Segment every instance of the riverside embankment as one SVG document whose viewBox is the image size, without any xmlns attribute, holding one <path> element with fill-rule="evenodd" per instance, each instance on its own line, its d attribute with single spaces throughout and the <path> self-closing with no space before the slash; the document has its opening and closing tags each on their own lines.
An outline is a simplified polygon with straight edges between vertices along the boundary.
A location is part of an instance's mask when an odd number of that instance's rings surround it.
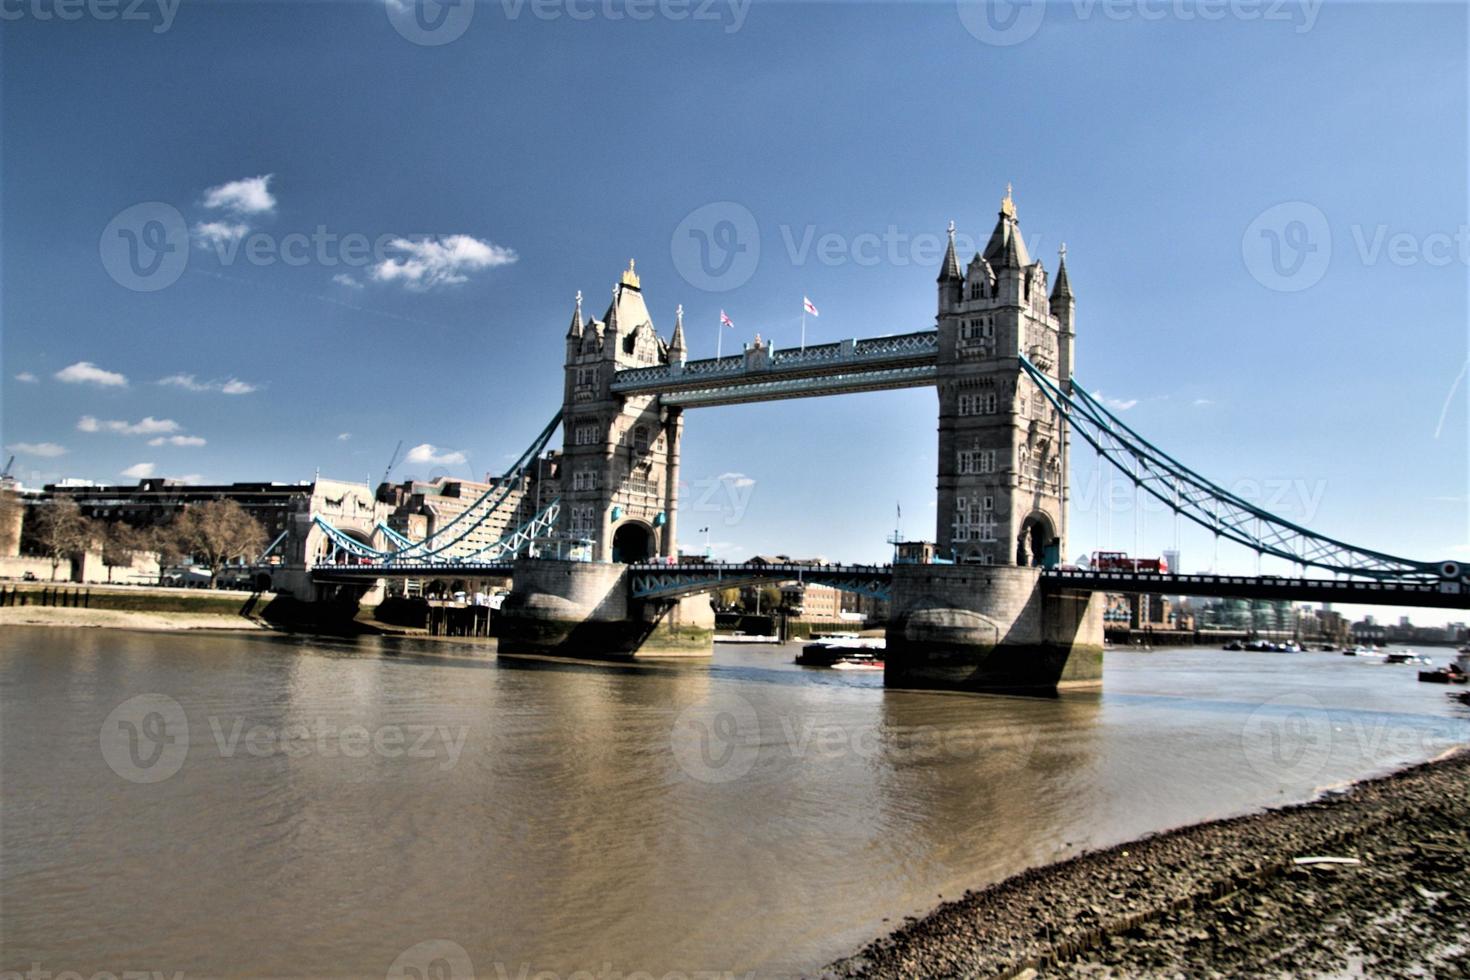
<svg viewBox="0 0 1470 980">
<path fill-rule="evenodd" d="M 945 905 L 830 967 L 823 976 L 838 978 L 1073 976 L 1468 976 L 1470 967 L 1470 753 L 1461 751 L 1443 759 L 1363 783 L 1307 804 L 1175 830 L 1029 871 Z M 1343 862 L 1297 862 L 1321 856 L 1349 859 Z"/>
</svg>

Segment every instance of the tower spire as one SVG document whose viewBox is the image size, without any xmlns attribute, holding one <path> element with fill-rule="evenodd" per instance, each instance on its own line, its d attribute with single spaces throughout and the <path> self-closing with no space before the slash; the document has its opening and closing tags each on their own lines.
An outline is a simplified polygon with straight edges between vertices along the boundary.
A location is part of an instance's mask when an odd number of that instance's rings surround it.
<svg viewBox="0 0 1470 980">
<path fill-rule="evenodd" d="M 584 330 L 582 308 L 582 293 L 578 289 L 575 299 L 575 307 L 567 335 L 567 339 L 576 339 L 582 337 Z"/>
<path fill-rule="evenodd" d="M 1062 243 L 1059 248 L 1059 261 L 1058 272 L 1051 296 L 1052 301 L 1063 298 L 1069 299 L 1073 297 L 1067 273 L 1066 260 L 1067 249 L 1066 244 Z"/>
<path fill-rule="evenodd" d="M 671 359 L 676 355 L 681 362 L 686 349 L 686 345 L 683 326 L 683 308 L 681 303 L 676 309 L 676 316 L 675 327 L 669 347 Z"/>
<path fill-rule="evenodd" d="M 942 283 L 958 281 L 962 278 L 956 254 L 955 235 L 955 223 L 951 220 L 948 225 L 948 243 L 947 250 L 942 263 L 940 274 L 937 281 Z"/>
</svg>

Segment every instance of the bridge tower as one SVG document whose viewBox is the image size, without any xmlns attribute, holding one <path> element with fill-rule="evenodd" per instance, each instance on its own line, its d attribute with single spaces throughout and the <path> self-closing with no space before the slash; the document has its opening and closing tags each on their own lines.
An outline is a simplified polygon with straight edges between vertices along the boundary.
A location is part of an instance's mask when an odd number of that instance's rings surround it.
<svg viewBox="0 0 1470 980">
<path fill-rule="evenodd" d="M 616 371 L 684 363 L 686 350 L 680 310 L 671 339 L 665 343 L 654 328 L 633 262 L 629 261 L 602 319 L 584 318 L 580 293 L 566 334 L 559 537 L 573 541 L 573 553 L 561 559 L 519 559 L 515 565 L 512 590 L 492 624 L 502 653 L 558 653 L 611 658 L 710 656 L 715 618 L 707 596 L 666 599 L 634 599 L 628 587 L 628 564 L 677 554 L 676 518 L 682 409 L 663 405 L 658 394 L 624 395 L 611 390 Z"/>
<path fill-rule="evenodd" d="M 956 252 L 953 223 L 938 280 L 938 342 L 939 445 L 936 552 L 962 563 L 1033 566 L 1057 563 L 1065 552 L 1065 527 L 1068 478 L 1068 438 L 1058 412 L 1021 369 L 1018 358 L 1022 354 L 1065 387 L 1071 372 L 1075 306 L 1065 268 L 1064 250 L 1055 285 L 1048 294 L 1048 277 L 1042 262 L 1030 259 L 1009 187 L 984 253 L 976 253 L 962 271 Z"/>
<path fill-rule="evenodd" d="M 1069 442 L 1066 422 L 1020 366 L 1022 355 L 1069 391 L 1073 354 L 1075 306 L 1063 255 L 1050 290 L 1044 264 L 1029 257 L 1009 186 L 987 246 L 961 267 L 951 223 L 949 245 L 938 276 L 936 381 L 939 401 L 936 554 L 949 563 L 895 565 L 884 683 L 901 687 L 985 690 L 1054 690 L 1060 687 L 1097 685 L 1101 680 L 1102 602 L 1085 591 L 1044 590 L 1040 566 L 1057 564 L 1065 553 Z"/>
<path fill-rule="evenodd" d="M 680 312 L 671 342 L 664 342 L 655 329 L 641 291 L 640 280 L 631 261 L 613 291 L 612 300 L 602 319 L 584 319 L 580 292 L 566 338 L 564 402 L 564 443 L 561 472 L 561 514 L 559 531 L 583 544 L 591 561 L 627 563 L 676 554 L 676 518 L 681 410 L 662 406 L 657 395 L 621 396 L 610 391 L 617 370 L 684 361 L 685 345 Z"/>
</svg>

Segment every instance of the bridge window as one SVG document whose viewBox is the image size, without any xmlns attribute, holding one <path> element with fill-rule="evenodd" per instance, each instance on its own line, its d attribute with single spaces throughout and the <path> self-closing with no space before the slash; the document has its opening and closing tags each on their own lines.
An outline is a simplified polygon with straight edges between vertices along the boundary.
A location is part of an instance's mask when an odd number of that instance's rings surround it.
<svg viewBox="0 0 1470 980">
<path fill-rule="evenodd" d="M 635 427 L 633 438 L 635 450 L 642 452 L 647 450 L 649 445 L 649 432 L 647 426 L 641 424 Z"/>
<path fill-rule="evenodd" d="M 983 450 L 977 449 L 959 451 L 958 470 L 961 475 L 978 474 L 986 474 L 995 472 L 996 451 L 992 449 Z"/>
<path fill-rule="evenodd" d="M 598 426 L 594 423 L 583 423 L 576 424 L 574 431 L 574 444 L 579 446 L 586 445 L 594 445 L 600 442 Z"/>
<path fill-rule="evenodd" d="M 992 511 L 986 506 L 987 502 L 993 503 L 992 498 L 966 497 L 957 497 L 952 539 L 956 542 L 976 541 L 981 542 L 996 542 L 996 521 Z"/>
<path fill-rule="evenodd" d="M 579 470 L 573 473 L 573 489 L 578 491 L 583 490 L 596 490 L 598 487 L 598 475 L 596 470 Z"/>
<path fill-rule="evenodd" d="M 570 530 L 572 535 L 576 537 L 591 537 L 596 531 L 596 507 L 571 507 L 571 523 Z"/>
</svg>

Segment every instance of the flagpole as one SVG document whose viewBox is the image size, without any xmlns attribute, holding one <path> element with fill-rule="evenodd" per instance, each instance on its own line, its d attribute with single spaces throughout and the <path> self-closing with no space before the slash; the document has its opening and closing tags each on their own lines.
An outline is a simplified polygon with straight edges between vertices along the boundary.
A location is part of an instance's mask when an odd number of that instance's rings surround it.
<svg viewBox="0 0 1470 980">
<path fill-rule="evenodd" d="M 805 299 L 803 302 L 803 309 L 801 321 L 801 350 L 804 351 L 805 345 Z"/>
<path fill-rule="evenodd" d="M 722 337 L 724 326 L 723 322 L 717 322 L 717 361 L 722 357 Z"/>
</svg>

